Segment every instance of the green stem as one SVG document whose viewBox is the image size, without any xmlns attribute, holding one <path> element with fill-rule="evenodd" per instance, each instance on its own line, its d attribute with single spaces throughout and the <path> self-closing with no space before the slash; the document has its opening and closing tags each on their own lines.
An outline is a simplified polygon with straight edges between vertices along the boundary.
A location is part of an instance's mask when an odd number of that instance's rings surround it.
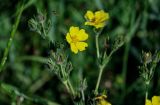
<svg viewBox="0 0 160 105">
<path fill-rule="evenodd" d="M 130 42 L 126 43 L 124 55 L 123 60 L 123 64 L 122 73 L 123 83 L 124 81 L 123 87 L 123 91 L 125 94 L 126 86 L 126 81 L 127 69 L 128 61 L 128 57 L 130 46 Z"/>
<path fill-rule="evenodd" d="M 42 30 L 44 34 L 44 37 L 47 41 L 48 39 L 49 44 L 51 42 L 53 42 L 49 37 L 46 32 L 44 25 L 44 22 L 41 22 L 42 28 Z"/>
<path fill-rule="evenodd" d="M 98 59 L 100 57 L 99 48 L 99 40 L 98 42 L 99 35 L 96 35 L 95 39 L 96 45 L 97 57 Z"/>
<path fill-rule="evenodd" d="M 71 93 L 70 89 L 68 85 L 68 81 L 66 80 L 64 80 L 62 81 L 65 86 L 66 87 L 68 92 Z M 65 78 L 64 70 L 61 64 L 60 67 L 63 78 Z"/>
<path fill-rule="evenodd" d="M 66 78 L 65 72 L 61 64 L 60 67 L 63 78 Z"/>
<path fill-rule="evenodd" d="M 97 82 L 96 87 L 94 93 L 96 96 L 98 94 L 98 90 L 102 76 L 105 66 L 109 63 L 110 60 L 112 55 L 116 50 L 114 50 L 110 52 L 109 56 L 105 57 L 105 58 L 102 65 L 99 65 L 100 72 L 99 73 Z"/>
<path fill-rule="evenodd" d="M 38 104 L 43 102 L 47 104 L 48 105 L 61 105 L 57 103 L 49 100 L 47 100 L 41 97 L 33 96 L 34 95 L 30 96 L 29 96 L 23 93 L 18 90 L 18 87 L 15 87 L 9 84 L 7 84 L 2 82 L 0 83 L 1 89 L 2 92 L 3 90 L 3 94 L 8 95 L 12 98 L 14 99 L 15 97 L 19 97 L 19 96 L 23 97 L 25 101 L 35 103 L 33 104 Z M 3 95 L 1 94 L 1 96 L 5 96 Z M 10 102 L 5 102 L 8 103 Z"/>
<path fill-rule="evenodd" d="M 98 90 L 100 83 L 103 71 L 105 66 L 100 66 L 99 69 L 100 67 L 100 72 L 99 73 L 97 82 L 96 87 L 94 93 L 96 96 L 98 94 Z"/>
<path fill-rule="evenodd" d="M 30 61 L 42 63 L 47 64 L 45 63 L 49 60 L 47 58 L 39 56 L 21 56 L 19 57 L 15 60 L 19 62 L 26 61 Z"/>
<path fill-rule="evenodd" d="M 95 36 L 96 50 L 97 54 L 97 58 L 99 61 L 100 56 L 99 45 L 99 39 L 98 41 L 99 36 L 101 33 L 103 29 L 104 28 L 100 29 L 97 33 L 97 31 L 95 31 L 96 35 Z M 104 68 L 105 67 L 99 64 L 99 69 L 100 69 L 98 78 L 96 86 L 94 93 L 97 95 L 98 94 L 98 90 L 101 79 L 102 73 Z"/>
<path fill-rule="evenodd" d="M 26 9 L 37 1 L 38 0 L 29 0 L 27 4 L 25 4 L 24 9 L 25 10 Z"/>
<path fill-rule="evenodd" d="M 146 105 L 146 101 L 148 98 L 148 94 L 149 82 L 146 82 L 146 87 L 145 100 L 145 105 Z"/>
<path fill-rule="evenodd" d="M 148 98 L 148 91 L 146 91 L 145 96 L 145 103 L 146 101 Z M 145 105 L 146 105 L 147 104 L 145 104 Z"/>
<path fill-rule="evenodd" d="M 85 101 L 84 90 L 81 90 L 82 100 Z"/>
<path fill-rule="evenodd" d="M 41 23 L 43 32 L 45 37 L 47 37 L 46 31 L 45 31 L 44 27 L 44 23 L 42 21 Z"/>
<path fill-rule="evenodd" d="M 74 97 L 75 95 L 75 93 L 72 85 L 69 79 L 67 81 L 71 92 Z"/>
<path fill-rule="evenodd" d="M 127 68 L 128 57 L 129 51 L 131 45 L 131 41 L 133 37 L 134 36 L 136 31 L 138 28 L 140 22 L 141 16 L 141 15 L 138 17 L 136 21 L 135 20 L 135 14 L 133 13 L 132 17 L 131 21 L 132 20 L 129 33 L 125 36 L 127 36 L 126 39 L 127 42 L 125 48 L 123 60 L 122 76 L 124 83 L 122 89 L 123 96 L 122 94 L 121 97 L 121 101 L 123 101 L 126 94 L 126 82 Z"/>
<path fill-rule="evenodd" d="M 63 82 L 67 89 L 69 93 L 71 93 L 74 97 L 75 93 L 73 87 L 68 77 L 67 80 L 63 81 Z M 60 66 L 63 78 L 66 78 L 66 74 L 61 64 Z"/>
<path fill-rule="evenodd" d="M 100 56 L 99 45 L 99 39 L 98 41 L 99 36 L 101 33 L 103 29 L 104 28 L 99 29 L 98 31 L 94 30 L 95 34 L 96 33 L 95 38 L 96 48 L 97 56 L 98 60 Z"/>
<path fill-rule="evenodd" d="M 67 89 L 67 90 L 70 94 L 70 89 L 68 85 L 67 81 L 63 81 L 63 83 Z"/>
<path fill-rule="evenodd" d="M 18 9 L 19 13 L 13 26 L 9 40 L 7 44 L 7 47 L 5 49 L 2 60 L 1 61 L 0 68 L 0 72 L 2 72 L 3 68 L 4 64 L 5 65 L 9 51 L 10 48 L 14 37 L 18 27 L 22 13 L 25 9 L 26 9 L 31 5 L 37 1 L 35 0 L 29 0 L 27 4 L 26 5 L 22 5 L 20 9 L 19 11 Z"/>
<path fill-rule="evenodd" d="M 11 35 L 7 44 L 7 47 L 5 49 L 2 60 L 0 66 L 0 72 L 2 72 L 3 68 L 4 64 L 5 65 L 9 51 L 10 48 L 14 37 L 17 30 L 17 28 L 19 24 L 22 13 L 24 9 L 23 6 L 24 8 L 23 4 L 20 9 L 19 13 L 17 17 L 14 25 L 13 24 L 13 28 L 11 32 Z"/>
</svg>

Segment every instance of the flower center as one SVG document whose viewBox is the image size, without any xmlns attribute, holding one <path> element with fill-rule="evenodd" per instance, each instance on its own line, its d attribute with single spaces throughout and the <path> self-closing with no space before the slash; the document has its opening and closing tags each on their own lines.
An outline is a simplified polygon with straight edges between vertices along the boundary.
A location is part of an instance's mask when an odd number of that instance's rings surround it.
<svg viewBox="0 0 160 105">
<path fill-rule="evenodd" d="M 77 36 L 75 35 L 73 36 L 71 36 L 72 42 L 74 43 L 79 41 Z"/>
<path fill-rule="evenodd" d="M 88 21 L 92 22 L 95 22 L 95 18 L 93 18 Z"/>
</svg>

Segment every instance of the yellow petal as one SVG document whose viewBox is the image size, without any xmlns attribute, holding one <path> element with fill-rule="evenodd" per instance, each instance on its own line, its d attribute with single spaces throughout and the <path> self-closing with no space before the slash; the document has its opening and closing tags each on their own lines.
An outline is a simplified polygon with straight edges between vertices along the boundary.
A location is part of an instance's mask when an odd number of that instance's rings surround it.
<svg viewBox="0 0 160 105">
<path fill-rule="evenodd" d="M 109 19 L 109 14 L 107 13 L 103 13 L 101 16 L 101 22 L 105 21 Z"/>
<path fill-rule="evenodd" d="M 77 27 L 71 26 L 69 30 L 71 37 L 73 36 L 74 37 L 79 31 L 79 27 Z"/>
<path fill-rule="evenodd" d="M 71 50 L 71 51 L 75 53 L 76 55 L 78 52 L 78 50 L 75 44 L 76 43 L 72 43 L 70 44 Z"/>
<path fill-rule="evenodd" d="M 100 11 L 95 12 L 95 21 L 101 23 L 99 22 L 103 22 L 109 19 L 109 14 L 105 12 L 102 10 Z"/>
<path fill-rule="evenodd" d="M 94 25 L 97 29 L 100 28 L 104 27 L 106 24 L 105 22 L 97 24 Z"/>
<path fill-rule="evenodd" d="M 67 33 L 66 38 L 67 42 L 70 43 L 72 42 L 72 40 L 69 33 Z"/>
<path fill-rule="evenodd" d="M 79 51 L 81 51 L 85 50 L 85 47 L 88 47 L 88 44 L 84 42 L 77 42 L 76 45 L 76 49 L 77 47 Z"/>
<path fill-rule="evenodd" d="M 160 105 L 160 96 L 153 96 L 152 99 L 152 104 L 155 105 Z"/>
<path fill-rule="evenodd" d="M 99 101 L 98 105 L 110 105 L 112 104 L 107 101 L 103 99 Z"/>
<path fill-rule="evenodd" d="M 78 32 L 77 36 L 79 41 L 84 41 L 88 39 L 88 34 L 84 31 L 86 30 L 82 29 Z"/>
<path fill-rule="evenodd" d="M 104 11 L 102 10 L 100 11 L 96 11 L 95 14 L 95 18 L 98 19 L 100 19 L 103 15 L 104 17 Z"/>
<path fill-rule="evenodd" d="M 145 103 L 145 105 L 152 105 L 151 101 L 147 99 Z"/>
<path fill-rule="evenodd" d="M 85 18 L 89 20 L 90 20 L 94 19 L 94 15 L 92 11 L 87 11 L 86 15 L 85 13 Z"/>
<path fill-rule="evenodd" d="M 89 25 L 93 26 L 95 24 L 92 22 L 85 22 L 85 25 Z"/>
</svg>

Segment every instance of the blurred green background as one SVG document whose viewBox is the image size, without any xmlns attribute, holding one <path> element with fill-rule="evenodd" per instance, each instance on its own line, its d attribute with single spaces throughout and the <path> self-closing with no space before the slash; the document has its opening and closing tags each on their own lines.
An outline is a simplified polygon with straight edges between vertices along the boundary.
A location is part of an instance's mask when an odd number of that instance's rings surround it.
<svg viewBox="0 0 160 105">
<path fill-rule="evenodd" d="M 92 28 L 84 25 L 85 20 L 84 15 L 88 9 L 94 11 L 103 9 L 110 14 L 110 18 L 100 37 L 100 44 L 101 48 L 104 47 L 104 39 L 110 38 L 110 41 L 107 43 L 110 50 L 112 41 L 118 35 L 126 36 L 128 40 L 123 47 L 114 54 L 109 64 L 105 69 L 100 86 L 100 90 L 106 89 L 108 93 L 108 100 L 114 105 L 144 105 L 145 88 L 142 80 L 139 76 L 138 66 L 141 64 L 140 55 L 141 57 L 141 50 L 155 52 L 156 50 L 160 50 L 160 0 L 32 0 L 31 4 L 23 11 L 18 28 L 8 55 L 8 59 L 3 69 L 4 69 L 0 74 L 0 80 L 1 84 L 0 91 L 0 105 L 20 105 L 20 103 L 23 105 L 56 105 L 56 103 L 63 105 L 71 105 L 73 104 L 72 100 L 63 85 L 54 73 L 47 68 L 46 61 L 50 51 L 54 47 L 36 33 L 31 31 L 28 26 L 28 20 L 36 16 L 38 11 L 46 12 L 49 19 L 51 19 L 52 24 L 52 28 L 50 29 L 49 36 L 53 41 L 65 42 L 65 36 L 70 26 L 78 26 L 86 29 L 89 34 L 89 38 L 88 40 L 89 46 L 86 51 L 79 53 L 76 55 L 71 52 L 69 48 L 66 49 L 70 60 L 72 61 L 74 68 L 73 72 L 71 74 L 71 80 L 76 88 L 79 84 L 80 80 L 83 78 L 87 78 L 88 87 L 86 93 L 86 99 L 91 94 L 95 87 L 98 75 L 98 70 L 95 58 L 96 58 L 96 53 L 94 39 L 94 35 Z M 22 3 L 26 3 L 30 0 L 0 0 L 0 58 L 2 58 L 5 47 L 6 48 L 15 19 L 17 15 L 17 11 Z M 149 92 L 149 98 L 154 95 L 160 95 L 160 67 L 158 64 Z M 65 44 L 68 48 L 69 45 Z"/>
</svg>

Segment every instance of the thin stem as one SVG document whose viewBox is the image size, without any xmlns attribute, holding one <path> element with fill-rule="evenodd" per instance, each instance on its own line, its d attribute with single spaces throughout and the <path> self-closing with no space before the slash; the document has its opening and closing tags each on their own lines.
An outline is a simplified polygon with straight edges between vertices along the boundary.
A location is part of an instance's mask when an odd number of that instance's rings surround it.
<svg viewBox="0 0 160 105">
<path fill-rule="evenodd" d="M 98 59 L 100 57 L 99 48 L 99 40 L 98 42 L 99 35 L 96 35 L 95 39 L 96 45 L 97 57 Z"/>
<path fill-rule="evenodd" d="M 39 56 L 21 56 L 19 57 L 15 60 L 19 62 L 24 61 L 30 61 L 42 63 L 47 64 L 45 63 L 49 60 L 47 58 Z"/>
<path fill-rule="evenodd" d="M 68 80 L 64 80 L 66 81 L 62 81 L 65 86 L 66 87 L 68 92 L 71 93 L 71 91 L 68 84 Z M 61 64 L 60 67 L 63 78 L 65 78 L 65 75 L 64 70 Z"/>
<path fill-rule="evenodd" d="M 67 90 L 70 94 L 70 89 L 67 83 L 67 81 L 63 81 L 63 83 L 67 89 Z"/>
<path fill-rule="evenodd" d="M 82 90 L 81 89 L 82 100 L 85 101 L 84 91 Z"/>
<path fill-rule="evenodd" d="M 43 32 L 45 37 L 47 37 L 46 31 L 45 31 L 44 27 L 44 23 L 42 21 L 41 23 Z"/>
<path fill-rule="evenodd" d="M 99 39 L 99 34 L 101 33 L 101 29 L 99 32 L 96 32 L 95 40 L 96 46 L 97 57 L 99 60 L 100 55 L 99 50 L 99 42 L 98 37 Z M 103 70 L 102 66 L 99 65 L 99 69 L 100 69 L 98 78 L 95 90 L 95 92 L 93 93 L 98 94 L 98 90 L 101 78 Z"/>
<path fill-rule="evenodd" d="M 29 0 L 27 4 L 25 4 L 24 9 L 25 10 L 26 9 L 37 1 L 38 0 Z"/>
<path fill-rule="evenodd" d="M 0 68 L 0 72 L 2 72 L 3 68 L 4 64 L 5 65 L 9 51 L 10 48 L 14 37 L 18 27 L 22 13 L 22 12 L 38 0 L 29 0 L 27 4 L 25 5 L 20 6 L 22 7 L 18 10 L 19 12 L 19 13 L 13 26 L 10 37 L 8 41 L 7 46 L 5 49 L 2 60 L 1 61 Z"/>
<path fill-rule="evenodd" d="M 145 100 L 145 105 L 146 105 L 146 101 L 148 98 L 148 92 L 149 82 L 146 82 L 146 87 Z"/>
<path fill-rule="evenodd" d="M 75 93 L 73 87 L 69 79 L 68 77 L 66 81 L 63 81 L 63 82 L 67 89 L 69 93 L 71 93 L 74 97 Z M 66 74 L 61 64 L 60 66 L 63 78 L 66 78 Z"/>
<path fill-rule="evenodd" d="M 68 78 L 67 82 L 69 86 L 71 92 L 74 97 L 75 93 L 72 85 L 69 79 Z"/>
<path fill-rule="evenodd" d="M 124 82 L 123 87 L 123 91 L 125 94 L 126 86 L 126 79 L 127 71 L 128 57 L 130 46 L 130 42 L 129 42 L 127 43 L 126 43 L 124 55 L 123 60 L 123 64 L 122 73 L 122 77 Z"/>
<path fill-rule="evenodd" d="M 145 100 L 149 99 L 148 98 L 148 91 L 146 91 L 145 96 Z"/>
<path fill-rule="evenodd" d="M 121 95 L 121 98 L 120 96 L 122 103 L 124 99 L 124 98 L 126 95 L 126 82 L 127 68 L 127 64 L 128 60 L 129 50 L 131 45 L 131 41 L 133 37 L 134 36 L 136 31 L 138 28 L 140 22 L 141 16 L 141 15 L 138 17 L 136 21 L 134 21 L 135 19 L 135 15 L 133 12 L 132 16 L 132 20 L 131 18 L 132 22 L 130 28 L 130 30 L 128 34 L 125 36 L 129 36 L 125 38 L 127 39 L 126 40 L 127 42 L 125 48 L 123 60 L 122 76 L 124 82 L 122 91 L 123 95 Z"/>
<path fill-rule="evenodd" d="M 23 4 L 20 9 L 19 13 L 17 17 L 14 25 L 13 26 L 13 30 L 12 28 L 11 34 L 9 40 L 7 44 L 7 47 L 5 49 L 2 60 L 0 66 L 0 73 L 3 69 L 4 64 L 5 65 L 9 51 L 10 47 L 11 47 L 13 39 L 17 30 L 17 28 L 19 24 L 22 13 L 24 9 L 23 6 L 24 8 Z"/>
<path fill-rule="evenodd" d="M 39 79 L 32 84 L 29 89 L 30 94 L 31 93 L 34 93 L 39 89 L 48 81 L 53 77 L 51 76 L 50 76 L 48 72 L 44 71 L 41 73 L 43 73 L 42 77 L 39 78 L 41 79 Z"/>
<path fill-rule="evenodd" d="M 100 66 L 99 69 L 100 67 L 100 72 L 99 73 L 97 82 L 94 94 L 97 95 L 98 94 L 98 90 L 100 83 L 102 75 L 104 68 L 104 66 Z"/>
<path fill-rule="evenodd" d="M 42 30 L 44 34 L 44 37 L 47 41 L 48 39 L 49 44 L 51 42 L 53 42 L 49 37 L 46 32 L 44 24 L 44 22 L 41 22 Z"/>
<path fill-rule="evenodd" d="M 114 51 L 112 51 L 107 58 L 106 60 L 105 58 L 103 62 L 106 62 L 102 64 L 99 64 L 99 73 L 97 82 L 96 87 L 94 93 L 96 96 L 98 94 L 98 90 L 100 83 L 102 77 L 103 71 L 105 67 L 108 63 L 110 59 L 110 58 Z M 100 32 L 96 32 L 96 36 L 95 38 L 96 46 L 97 56 L 98 60 L 100 58 L 99 47 L 99 39 L 98 41 L 99 36 L 103 29 L 102 29 L 100 30 L 98 31 Z M 105 52 L 105 54 L 106 54 L 106 53 Z"/>
<path fill-rule="evenodd" d="M 61 64 L 60 67 L 63 78 L 66 78 L 65 72 Z"/>
<path fill-rule="evenodd" d="M 23 93 L 18 90 L 18 87 L 15 87 L 9 84 L 2 82 L 0 84 L 1 88 L 1 92 L 2 91 L 6 94 L 12 97 L 13 95 L 14 94 L 15 97 L 19 97 L 20 96 L 24 98 L 24 100 L 37 104 L 41 103 L 43 100 L 43 102 L 48 104 L 49 105 L 61 105 L 57 103 L 49 100 L 42 99 L 42 97 L 30 96 L 27 95 Z M 8 87 L 10 91 L 6 91 L 7 88 L 8 90 Z M 11 92 L 15 92 L 13 93 Z M 7 103 L 9 103 L 8 101 Z"/>
<path fill-rule="evenodd" d="M 114 50 L 110 52 L 109 56 L 105 59 L 103 60 L 105 60 L 103 64 L 101 65 L 99 65 L 100 72 L 99 73 L 97 82 L 96 87 L 94 93 L 96 96 L 98 94 L 98 90 L 102 76 L 105 66 L 109 63 L 110 60 L 112 55 L 116 50 Z"/>
<path fill-rule="evenodd" d="M 100 56 L 99 49 L 99 39 L 98 41 L 99 36 L 101 33 L 103 29 L 102 27 L 100 30 L 99 28 L 99 31 L 94 30 L 96 34 L 95 37 L 96 49 L 97 54 L 97 58 L 101 57 Z"/>
</svg>

